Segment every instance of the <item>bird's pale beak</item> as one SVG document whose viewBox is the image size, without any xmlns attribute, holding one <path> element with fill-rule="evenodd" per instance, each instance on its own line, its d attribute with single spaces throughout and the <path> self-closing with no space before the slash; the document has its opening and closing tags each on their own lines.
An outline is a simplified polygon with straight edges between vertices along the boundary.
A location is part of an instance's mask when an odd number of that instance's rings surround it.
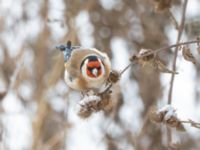
<svg viewBox="0 0 200 150">
<path fill-rule="evenodd" d="M 95 67 L 92 71 L 92 73 L 96 78 L 98 75 L 98 71 Z"/>
</svg>

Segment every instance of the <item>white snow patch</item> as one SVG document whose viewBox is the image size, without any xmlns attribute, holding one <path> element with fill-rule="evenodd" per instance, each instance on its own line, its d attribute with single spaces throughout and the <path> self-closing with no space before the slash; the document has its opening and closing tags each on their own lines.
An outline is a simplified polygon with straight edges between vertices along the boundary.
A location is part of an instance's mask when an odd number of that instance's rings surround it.
<svg viewBox="0 0 200 150">
<path fill-rule="evenodd" d="M 129 60 L 129 55 L 130 57 L 127 47 L 127 43 L 123 39 L 118 37 L 114 37 L 111 41 L 111 47 L 113 59 L 112 60 L 112 68 L 115 70 L 121 71 L 130 63 Z M 130 70 L 127 70 L 123 75 L 123 76 L 120 81 L 120 84 L 123 85 L 128 79 L 130 74 Z"/>
<path fill-rule="evenodd" d="M 32 139 L 32 123 L 30 118 L 27 114 L 23 113 L 6 113 L 0 117 L 3 124 L 3 138 L 2 136 L 5 145 L 2 146 L 6 146 L 5 149 L 16 150 L 24 150 L 31 149 Z"/>
<path fill-rule="evenodd" d="M 104 143 L 104 134 L 101 129 L 102 125 L 105 123 L 105 119 L 102 113 L 95 114 L 90 117 L 90 118 L 86 120 L 87 119 L 84 120 L 77 116 L 76 111 L 74 111 L 75 106 L 77 106 L 77 101 L 74 100 L 78 98 L 73 96 L 72 98 L 71 96 L 70 106 L 68 110 L 68 115 L 69 123 L 70 121 L 73 125 L 73 128 L 68 132 L 68 136 L 66 144 L 66 149 L 71 150 L 87 149 L 88 150 L 106 150 L 106 146 Z M 78 141 L 77 139 L 78 137 Z"/>
<path fill-rule="evenodd" d="M 62 99 L 64 98 L 58 97 L 54 97 L 50 100 L 49 101 L 49 102 L 51 106 L 55 111 L 59 112 L 63 112 L 64 111 L 66 107 L 66 102 Z"/>
<path fill-rule="evenodd" d="M 165 113 L 164 120 L 166 121 L 173 117 L 177 117 L 177 114 L 175 109 L 170 105 L 166 105 L 164 106 L 157 111 L 157 113 Z"/>
<path fill-rule="evenodd" d="M 87 11 L 81 11 L 75 19 L 75 26 L 77 27 L 78 31 L 77 33 L 81 43 L 81 46 L 86 47 L 93 47 L 94 45 L 94 39 L 92 35 L 94 30 L 94 28 L 90 20 L 89 15 Z"/>
<path fill-rule="evenodd" d="M 5 112 L 14 113 L 18 113 L 22 111 L 23 109 L 23 107 L 20 100 L 14 93 L 15 92 L 10 91 L 4 98 L 4 100 L 2 102 L 2 106 L 5 111 Z"/>
<path fill-rule="evenodd" d="M 85 105 L 89 103 L 90 102 L 94 101 L 98 102 L 102 99 L 98 96 L 94 95 L 88 95 L 90 96 L 85 95 L 83 99 L 78 103 L 81 105 Z"/>
<path fill-rule="evenodd" d="M 111 10 L 115 8 L 121 9 L 120 8 L 119 6 L 121 5 L 122 7 L 123 4 L 121 0 L 101 0 L 99 1 L 101 5 L 102 5 L 104 9 L 109 10 Z"/>
<path fill-rule="evenodd" d="M 19 86 L 18 90 L 23 98 L 26 100 L 30 101 L 32 99 L 30 99 L 32 95 L 34 90 L 33 91 L 33 87 L 32 84 L 28 82 L 25 82 Z"/>
</svg>

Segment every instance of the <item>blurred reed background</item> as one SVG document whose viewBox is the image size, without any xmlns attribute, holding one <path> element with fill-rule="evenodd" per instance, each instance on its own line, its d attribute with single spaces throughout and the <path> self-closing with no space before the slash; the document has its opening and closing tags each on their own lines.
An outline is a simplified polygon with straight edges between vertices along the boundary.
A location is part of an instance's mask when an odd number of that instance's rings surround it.
<svg viewBox="0 0 200 150">
<path fill-rule="evenodd" d="M 149 108 L 158 105 L 165 105 L 167 101 L 166 97 L 169 86 L 169 79 L 170 75 L 163 75 L 146 67 L 142 68 L 134 65 L 130 70 L 126 72 L 119 83 L 113 88 L 114 94 L 114 102 L 112 111 L 108 112 L 100 112 L 87 119 L 81 119 L 76 114 L 76 105 L 80 98 L 80 94 L 68 88 L 63 79 L 64 72 L 63 59 L 61 52 L 55 49 L 56 44 L 66 43 L 70 39 L 74 45 L 81 45 L 87 47 L 95 47 L 107 53 L 112 60 L 113 69 L 121 70 L 129 63 L 129 56 L 143 48 L 157 49 L 175 42 L 176 31 L 173 26 L 173 22 L 167 10 L 169 6 L 175 17 L 180 18 L 182 6 L 182 0 L 162 0 L 165 2 L 163 6 L 158 6 L 159 0 L 61 0 L 45 0 L 41 1 L 37 0 L 33 1 L 29 0 L 0 0 L 0 7 L 0 114 L 0 149 L 5 150 L 69 150 L 119 150 L 162 150 L 167 149 L 166 134 L 166 128 L 159 125 L 153 124 L 149 121 L 147 115 Z M 187 99 L 179 100 L 179 105 L 187 108 L 188 117 L 195 117 L 200 121 L 198 111 L 200 107 L 199 100 L 199 94 L 200 90 L 199 85 L 200 80 L 199 75 L 199 67 L 189 64 L 189 75 L 191 72 L 191 80 L 184 79 L 177 83 L 181 86 L 188 85 L 187 82 L 193 81 L 189 86 L 185 86 L 185 91 L 180 90 L 179 95 L 185 95 L 182 93 L 187 93 L 187 89 L 191 89 L 193 95 Z M 200 133 L 198 129 L 189 130 L 185 133 L 173 132 L 174 143 L 171 149 L 192 150 L 200 149 Z M 199 11 L 200 0 L 189 1 L 186 18 L 187 22 L 184 37 L 185 40 L 195 39 L 199 32 Z M 173 51 L 172 50 L 159 53 L 162 62 L 171 67 L 173 57 Z M 193 111 L 196 109 L 196 117 Z M 164 83 L 163 78 L 167 79 Z M 185 72 L 181 70 L 180 74 Z"/>
</svg>

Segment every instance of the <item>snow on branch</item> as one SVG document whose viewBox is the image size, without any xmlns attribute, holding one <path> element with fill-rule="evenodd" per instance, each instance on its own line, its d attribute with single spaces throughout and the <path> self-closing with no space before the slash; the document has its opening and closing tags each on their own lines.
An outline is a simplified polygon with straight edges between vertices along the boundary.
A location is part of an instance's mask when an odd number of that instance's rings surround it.
<svg viewBox="0 0 200 150">
<path fill-rule="evenodd" d="M 188 121 L 183 121 L 178 118 L 177 114 L 177 110 L 173 107 L 170 105 L 168 104 L 162 107 L 163 108 L 156 109 L 155 107 L 150 109 L 149 114 L 148 112 L 149 119 L 153 122 L 157 123 L 161 123 L 167 125 L 168 127 L 175 128 L 179 131 L 185 131 L 185 126 L 184 128 L 183 123 L 187 123 L 192 125 L 190 126 L 200 129 L 200 123 L 195 122 L 189 119 Z"/>
</svg>

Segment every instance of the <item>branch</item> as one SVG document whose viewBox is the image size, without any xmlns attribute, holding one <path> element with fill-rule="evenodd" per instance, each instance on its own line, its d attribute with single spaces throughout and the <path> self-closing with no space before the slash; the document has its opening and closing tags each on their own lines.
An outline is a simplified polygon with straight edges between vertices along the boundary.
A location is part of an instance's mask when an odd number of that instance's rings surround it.
<svg viewBox="0 0 200 150">
<path fill-rule="evenodd" d="M 200 123 L 195 122 L 190 119 L 187 121 L 179 121 L 182 123 L 187 123 L 191 125 L 191 126 L 195 128 L 200 129 Z"/>
<path fill-rule="evenodd" d="M 198 43 L 200 42 L 200 40 L 192 40 L 194 41 L 190 41 L 179 43 L 178 43 L 168 46 L 155 50 L 151 53 L 152 54 L 158 53 L 158 52 L 171 49 L 171 48 L 178 47 L 183 45 L 187 45 L 191 44 Z M 149 55 L 150 55 L 150 54 L 149 54 Z"/>
<path fill-rule="evenodd" d="M 129 63 L 119 74 L 121 76 L 130 66 L 131 68 L 132 63 Z"/>
<path fill-rule="evenodd" d="M 183 7 L 182 15 L 181 20 L 181 22 L 178 29 L 178 34 L 177 38 L 176 43 L 178 45 L 180 42 L 181 38 L 184 28 L 185 21 L 185 17 L 187 5 L 188 0 L 184 0 Z M 172 100 L 172 94 L 174 82 L 175 74 L 172 74 L 171 76 L 170 87 L 168 97 L 168 104 L 171 104 Z M 178 46 L 177 46 L 175 48 L 175 53 L 173 61 L 173 69 L 172 67 L 173 71 L 177 72 L 176 71 L 176 65 L 178 50 Z M 172 134 L 170 129 L 167 129 L 167 136 L 168 144 L 170 144 L 172 139 Z"/>
<path fill-rule="evenodd" d="M 178 31 L 178 35 L 176 44 L 178 45 L 180 41 L 184 28 L 185 20 L 186 9 L 188 0 L 185 0 L 183 5 L 183 9 L 181 21 Z M 172 99 L 172 95 L 174 80 L 175 76 L 176 75 L 172 74 L 170 83 L 170 87 L 168 97 L 168 104 L 171 104 Z M 176 71 L 176 65 L 178 50 L 178 46 L 176 46 L 175 51 L 175 53 L 173 63 L 173 71 Z"/>
<path fill-rule="evenodd" d="M 190 41 L 179 43 L 173 44 L 169 46 L 164 47 L 154 50 L 153 51 L 148 53 L 141 56 L 139 57 L 141 58 L 152 55 L 152 54 L 156 54 L 162 51 L 168 50 L 172 48 L 177 47 L 184 45 L 194 44 L 197 43 L 197 44 L 200 43 L 200 40 L 198 39 L 196 40 Z M 128 64 L 119 74 L 121 76 L 127 69 L 131 67 L 132 63 L 132 62 Z"/>
</svg>

